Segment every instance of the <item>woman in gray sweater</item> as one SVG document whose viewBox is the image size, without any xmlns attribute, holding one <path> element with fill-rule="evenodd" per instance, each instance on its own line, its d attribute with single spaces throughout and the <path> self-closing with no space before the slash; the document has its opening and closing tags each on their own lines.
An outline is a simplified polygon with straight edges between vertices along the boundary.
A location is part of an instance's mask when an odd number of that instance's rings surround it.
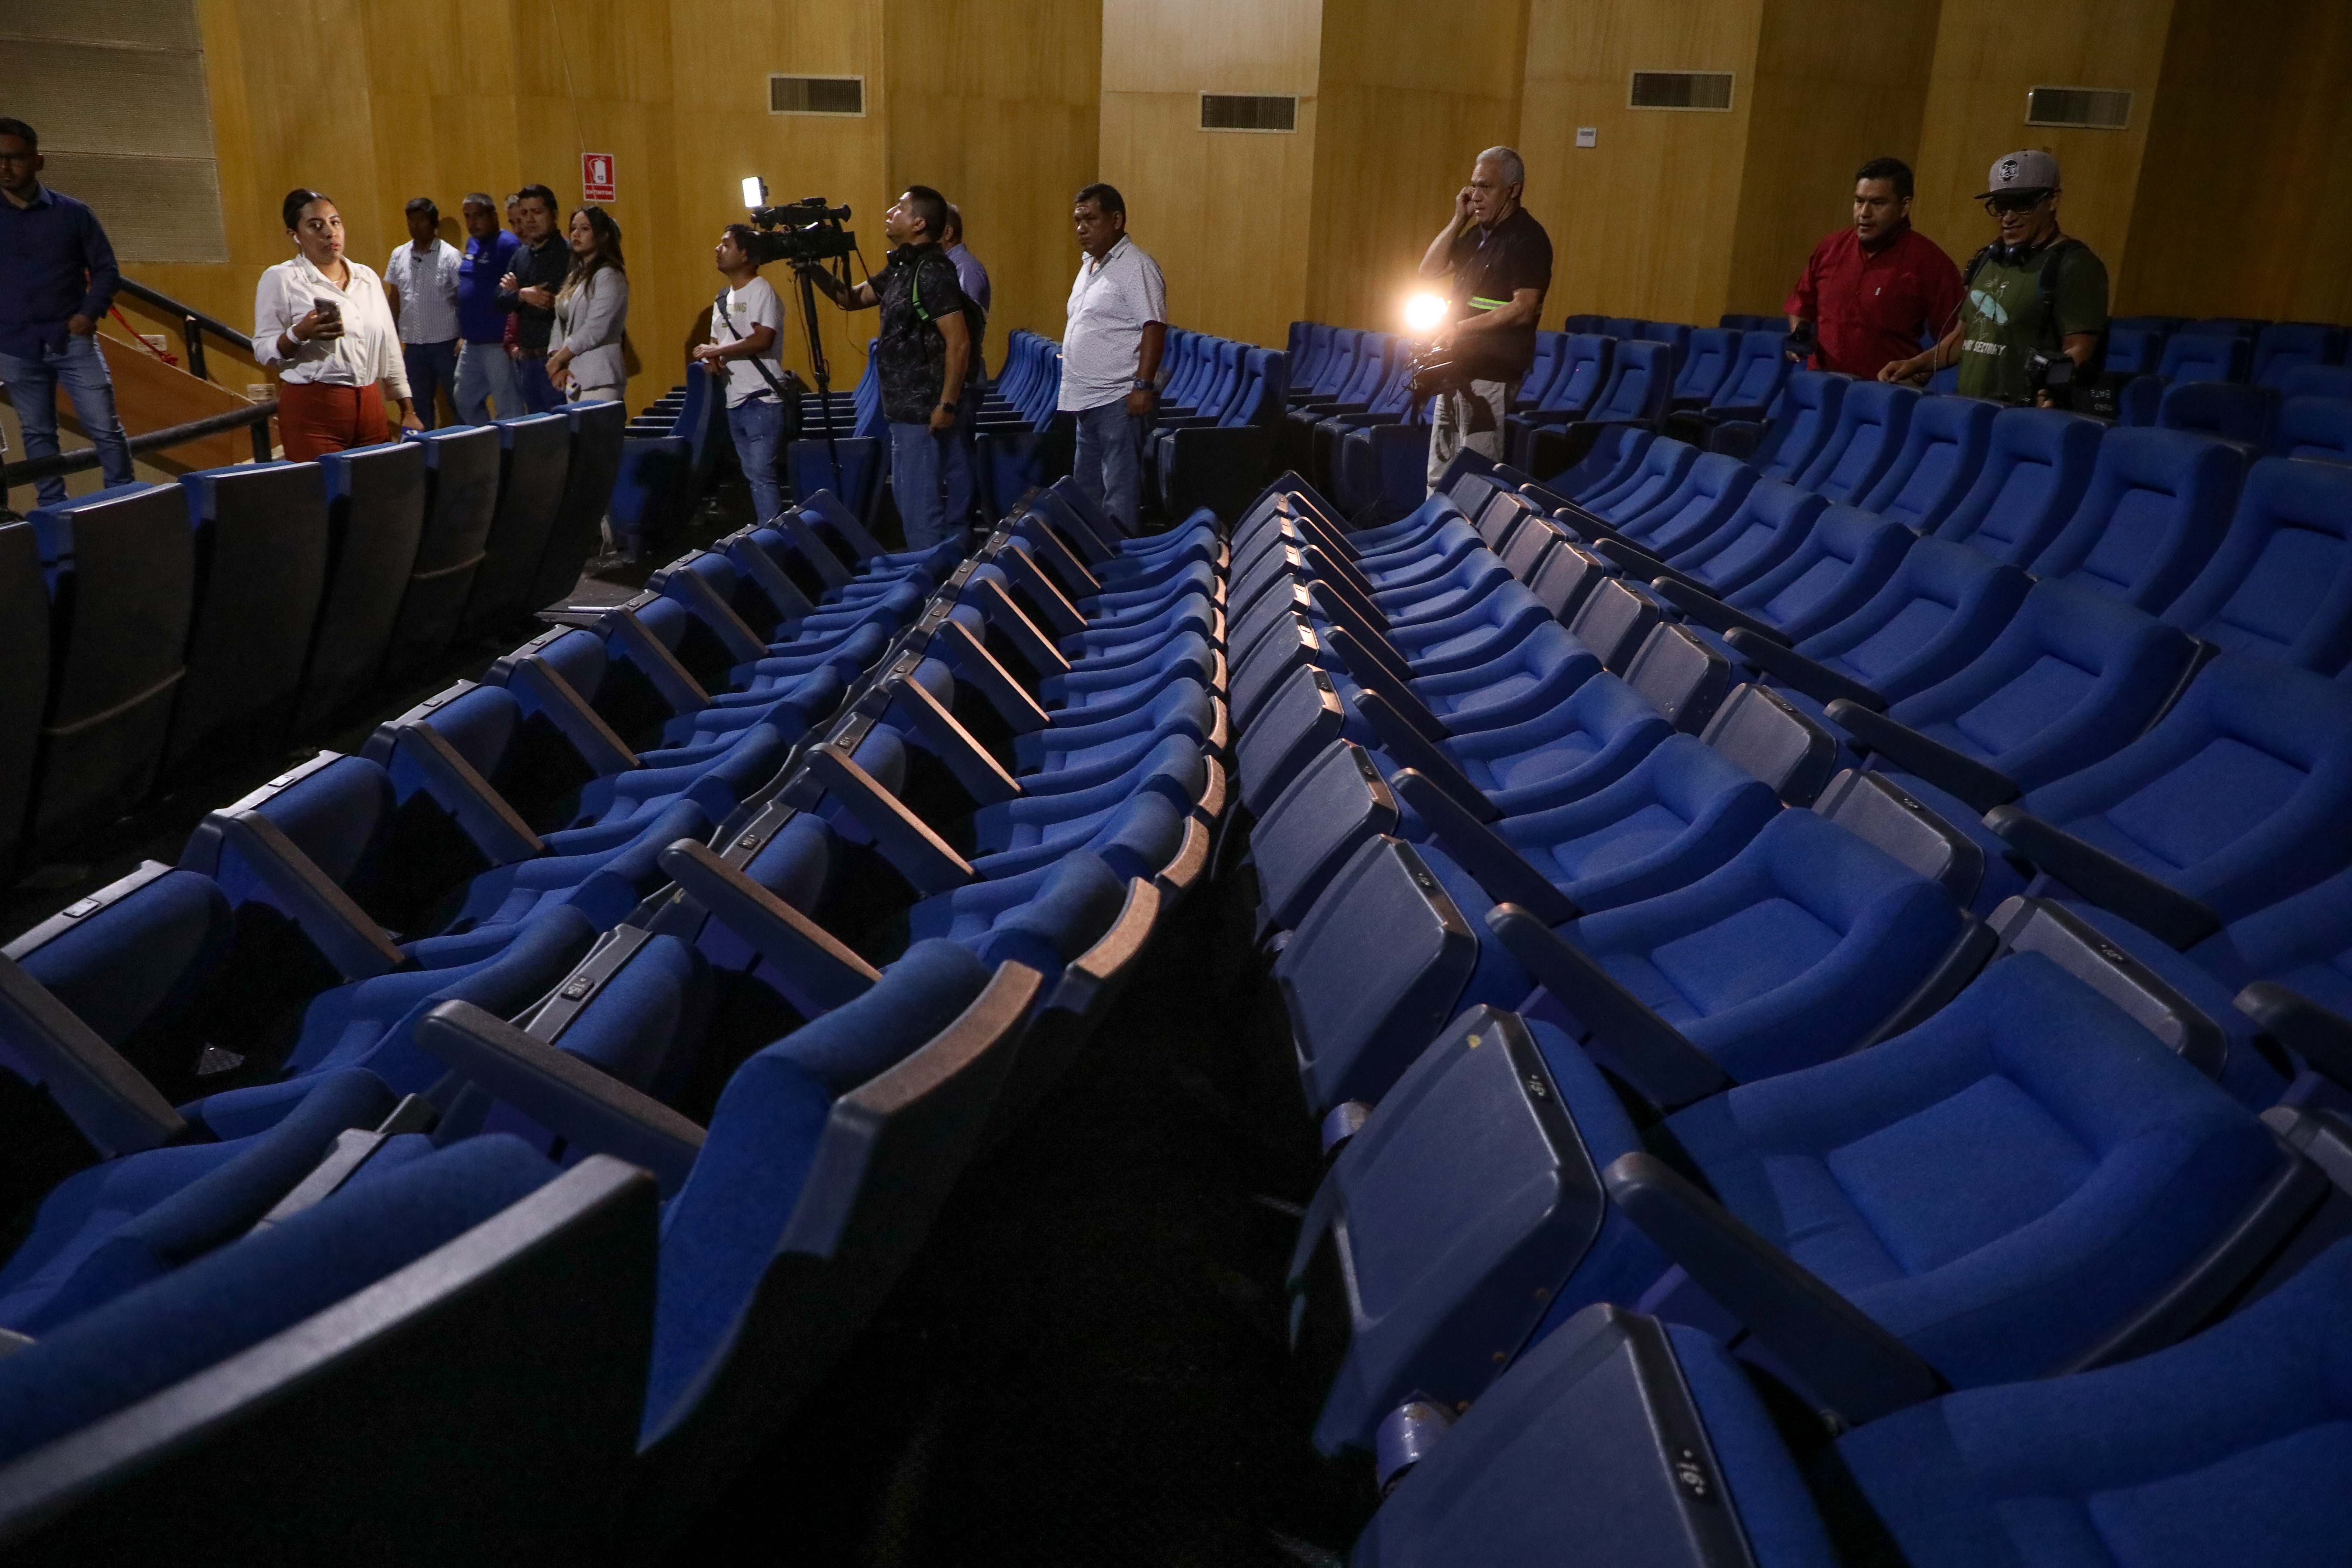
<svg viewBox="0 0 2352 1568">
<path fill-rule="evenodd" d="M 567 391 L 571 401 L 623 400 L 625 379 L 623 344 L 629 295 L 618 226 L 602 207 L 591 205 L 572 213 L 568 234 L 572 258 L 568 275 L 555 300 L 555 335 L 546 368 L 552 384 Z"/>
</svg>

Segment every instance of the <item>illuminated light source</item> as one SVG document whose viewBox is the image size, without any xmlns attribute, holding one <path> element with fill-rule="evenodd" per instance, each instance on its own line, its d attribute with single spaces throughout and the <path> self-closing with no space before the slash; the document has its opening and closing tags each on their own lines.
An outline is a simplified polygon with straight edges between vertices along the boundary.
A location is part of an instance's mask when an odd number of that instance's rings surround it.
<svg viewBox="0 0 2352 1568">
<path fill-rule="evenodd" d="M 1450 313 L 1450 303 L 1444 297 L 1432 293 L 1423 293 L 1413 296 L 1405 303 L 1404 315 L 1409 329 L 1417 333 L 1425 333 L 1433 331 L 1444 323 Z"/>
<path fill-rule="evenodd" d="M 765 205 L 767 189 L 763 179 L 758 176 L 746 176 L 741 183 L 743 202 L 747 208 L 757 208 Z"/>
</svg>

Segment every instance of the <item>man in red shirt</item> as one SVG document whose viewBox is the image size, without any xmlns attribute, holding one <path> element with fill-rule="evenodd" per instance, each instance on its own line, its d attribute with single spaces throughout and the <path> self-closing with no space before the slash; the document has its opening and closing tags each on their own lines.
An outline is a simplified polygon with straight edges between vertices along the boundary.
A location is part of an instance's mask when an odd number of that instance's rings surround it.
<svg viewBox="0 0 2352 1568">
<path fill-rule="evenodd" d="M 1908 217 L 1914 188 L 1912 170 L 1900 160 L 1881 157 L 1865 163 L 1856 174 L 1853 205 L 1853 226 L 1830 235 L 1817 246 L 1784 305 L 1792 334 L 1802 337 L 1809 322 L 1818 331 L 1818 345 L 1809 363 L 1814 367 L 1874 380 L 1886 363 L 1916 355 L 1921 342 L 1938 340 L 1956 319 L 1962 298 L 1962 281 L 1954 263 L 1938 246 L 1912 229 Z"/>
</svg>

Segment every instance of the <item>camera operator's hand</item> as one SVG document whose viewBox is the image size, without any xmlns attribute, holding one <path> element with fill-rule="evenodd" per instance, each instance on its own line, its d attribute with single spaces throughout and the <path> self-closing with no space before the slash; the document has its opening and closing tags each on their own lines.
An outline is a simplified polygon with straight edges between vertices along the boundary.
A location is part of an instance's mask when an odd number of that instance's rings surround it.
<svg viewBox="0 0 2352 1568">
<path fill-rule="evenodd" d="M 957 409 L 942 402 L 933 406 L 929 415 L 929 428 L 935 434 L 943 434 L 954 426 L 957 417 Z"/>
<path fill-rule="evenodd" d="M 1157 395 L 1154 391 L 1134 389 L 1128 394 L 1124 401 L 1124 407 L 1129 416 L 1135 418 L 1148 418 L 1155 407 Z"/>
<path fill-rule="evenodd" d="M 696 346 L 691 352 L 689 357 L 693 362 L 709 366 L 723 363 L 725 356 L 721 345 L 706 342 Z"/>
<path fill-rule="evenodd" d="M 1885 383 L 1916 383 L 1927 381 L 1933 373 L 1928 355 L 1918 355 L 1906 359 L 1889 362 L 1877 374 L 1876 380 Z"/>
</svg>

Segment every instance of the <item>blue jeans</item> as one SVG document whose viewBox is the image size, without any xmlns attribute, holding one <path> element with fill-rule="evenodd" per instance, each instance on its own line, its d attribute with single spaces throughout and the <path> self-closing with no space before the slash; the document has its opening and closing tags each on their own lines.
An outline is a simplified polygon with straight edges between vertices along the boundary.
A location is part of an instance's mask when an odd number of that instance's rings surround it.
<svg viewBox="0 0 2352 1568">
<path fill-rule="evenodd" d="M 488 425 L 493 416 L 493 404 L 498 416 L 516 415 L 523 411 L 514 374 L 514 364 L 499 340 L 467 341 L 458 360 L 454 401 L 459 419 L 469 426 Z"/>
<path fill-rule="evenodd" d="M 907 548 L 912 552 L 930 549 L 950 538 L 964 538 L 962 522 L 942 518 L 942 480 L 950 451 L 958 449 L 955 431 L 935 434 L 927 423 L 889 423 L 888 427 L 892 459 L 891 488 L 902 521 Z"/>
<path fill-rule="evenodd" d="M 544 358 L 525 357 L 513 363 L 522 407 L 518 413 L 526 411 L 534 415 L 554 411 L 563 406 L 564 397 L 552 384 L 549 377 Z"/>
<path fill-rule="evenodd" d="M 767 522 L 783 510 L 782 489 L 776 475 L 783 432 L 785 411 L 782 404 L 772 397 L 747 401 L 727 408 L 727 419 L 737 455 L 751 489 L 756 522 Z"/>
<path fill-rule="evenodd" d="M 403 356 L 415 411 L 425 430 L 437 427 L 437 392 L 447 390 L 454 408 L 458 405 L 457 375 L 458 346 L 457 339 L 437 342 L 403 344 Z"/>
<path fill-rule="evenodd" d="M 970 527 L 978 496 L 976 452 L 976 417 L 984 390 L 977 384 L 968 385 L 961 401 L 956 423 L 946 443 L 942 458 L 945 505 L 944 516 L 950 527 Z"/>
<path fill-rule="evenodd" d="M 1081 489 L 1130 535 L 1139 530 L 1139 466 L 1144 423 L 1128 414 L 1123 399 L 1076 413 L 1076 435 L 1073 473 Z"/>
<path fill-rule="evenodd" d="M 62 384 L 84 429 L 100 454 L 102 475 L 108 486 L 131 484 L 134 478 L 131 455 L 116 410 L 110 373 L 94 338 L 67 334 L 63 348 L 30 356 L 0 353 L 0 382 L 6 384 L 20 424 L 26 460 L 58 455 L 56 389 Z M 39 505 L 58 505 L 68 500 L 64 477 L 52 476 L 37 481 Z"/>
</svg>

